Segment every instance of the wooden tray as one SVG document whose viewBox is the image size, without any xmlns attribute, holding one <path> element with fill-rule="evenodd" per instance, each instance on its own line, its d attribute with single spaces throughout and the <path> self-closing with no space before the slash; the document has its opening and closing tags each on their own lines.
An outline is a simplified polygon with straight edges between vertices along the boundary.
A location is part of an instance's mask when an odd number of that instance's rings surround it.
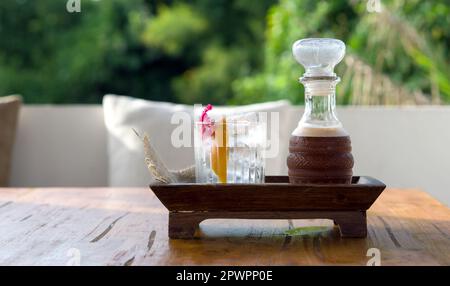
<svg viewBox="0 0 450 286">
<path fill-rule="evenodd" d="M 287 176 L 266 176 L 264 184 L 158 184 L 150 185 L 151 189 L 169 211 L 169 238 L 193 238 L 196 230 L 201 221 L 214 218 L 233 219 L 330 219 L 340 228 L 341 237 L 367 237 L 366 212 L 386 187 L 383 183 L 373 178 L 364 176 L 352 178 L 352 184 L 341 184 L 329 185 L 289 184 Z"/>
</svg>

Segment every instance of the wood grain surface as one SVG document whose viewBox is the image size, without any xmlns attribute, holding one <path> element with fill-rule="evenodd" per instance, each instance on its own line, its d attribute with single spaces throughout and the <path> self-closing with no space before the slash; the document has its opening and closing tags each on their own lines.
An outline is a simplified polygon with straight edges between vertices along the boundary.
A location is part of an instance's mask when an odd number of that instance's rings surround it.
<svg viewBox="0 0 450 286">
<path fill-rule="evenodd" d="M 22 189 L 0 189 L 0 265 L 64 265 L 71 264 L 92 265 L 306 265 L 366 265 L 374 248 L 379 249 L 381 265 L 450 265 L 450 210 L 427 194 L 417 190 L 386 189 L 367 213 L 368 234 L 366 239 L 342 239 L 331 220 L 209 220 L 202 222 L 197 240 L 168 240 L 168 212 L 151 191 L 146 188 L 98 188 L 72 189 L 68 188 Z M 306 226 L 323 226 L 318 231 L 297 235 L 287 235 L 284 231 Z"/>
</svg>

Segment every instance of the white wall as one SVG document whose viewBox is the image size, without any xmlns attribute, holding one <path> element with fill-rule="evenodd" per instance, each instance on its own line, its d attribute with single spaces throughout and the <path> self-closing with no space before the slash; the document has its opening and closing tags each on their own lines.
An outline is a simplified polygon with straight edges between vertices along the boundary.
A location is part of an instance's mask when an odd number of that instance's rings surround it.
<svg viewBox="0 0 450 286">
<path fill-rule="evenodd" d="M 412 188 L 420 188 L 450 206 L 450 107 L 340 107 L 337 114 L 351 136 L 355 161 L 354 175 L 369 175 L 384 181 L 389 187 Z M 107 186 L 107 161 L 106 134 L 101 106 L 25 106 L 21 112 L 16 143 L 13 156 L 12 177 L 11 186 Z M 290 112 L 290 121 L 282 124 L 283 128 L 294 129 L 302 113 L 302 109 L 294 106 Z M 287 147 L 280 156 L 283 161 L 286 156 Z M 287 146 L 287 137 L 280 146 Z M 287 173 L 286 168 L 279 173 Z"/>
<path fill-rule="evenodd" d="M 345 128 L 350 134 L 352 141 L 353 155 L 355 160 L 354 175 L 368 175 L 380 179 L 390 187 L 407 188 L 420 188 L 450 207 L 450 107 L 427 106 L 429 107 L 338 107 L 338 116 Z M 295 106 L 292 110 L 293 114 L 290 129 L 295 127 L 295 121 L 301 117 L 302 109 Z"/>
</svg>

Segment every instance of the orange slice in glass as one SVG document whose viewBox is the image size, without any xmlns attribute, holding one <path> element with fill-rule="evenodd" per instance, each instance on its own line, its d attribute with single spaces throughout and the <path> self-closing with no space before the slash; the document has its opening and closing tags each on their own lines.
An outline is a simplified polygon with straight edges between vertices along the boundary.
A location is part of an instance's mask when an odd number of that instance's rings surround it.
<svg viewBox="0 0 450 286">
<path fill-rule="evenodd" d="M 227 181 L 227 129 L 226 118 L 222 117 L 221 121 L 217 124 L 211 148 L 211 167 L 214 172 L 217 176 L 220 183 L 226 183 Z"/>
</svg>

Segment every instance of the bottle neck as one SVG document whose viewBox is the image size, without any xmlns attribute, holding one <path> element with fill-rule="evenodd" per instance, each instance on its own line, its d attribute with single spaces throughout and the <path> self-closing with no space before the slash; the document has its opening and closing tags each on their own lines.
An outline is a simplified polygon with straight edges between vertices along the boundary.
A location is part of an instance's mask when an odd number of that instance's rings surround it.
<svg viewBox="0 0 450 286">
<path fill-rule="evenodd" d="M 303 116 L 301 122 L 305 127 L 318 127 L 336 128 L 343 127 L 336 115 L 336 94 L 335 89 L 336 85 L 339 81 L 339 78 L 332 80 L 314 80 L 302 81 L 305 87 L 305 111 Z"/>
</svg>

